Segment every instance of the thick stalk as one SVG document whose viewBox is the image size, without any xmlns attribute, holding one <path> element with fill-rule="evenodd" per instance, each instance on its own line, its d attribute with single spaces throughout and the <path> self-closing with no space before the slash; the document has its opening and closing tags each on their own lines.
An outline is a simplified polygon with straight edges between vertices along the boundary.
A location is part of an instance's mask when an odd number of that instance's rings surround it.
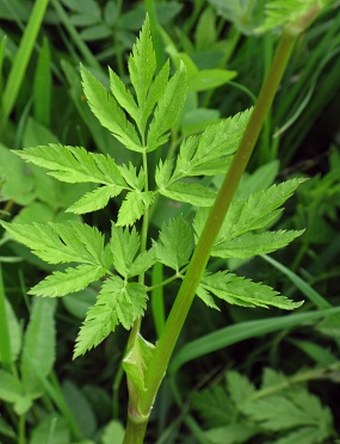
<svg viewBox="0 0 340 444">
<path fill-rule="evenodd" d="M 298 36 L 284 33 L 279 42 L 271 68 L 263 84 L 255 106 L 237 152 L 211 210 L 204 228 L 194 252 L 186 274 L 166 323 L 164 331 L 158 343 L 146 374 L 146 382 L 147 392 L 141 402 L 140 408 L 147 417 L 150 413 L 157 391 L 166 371 L 171 356 L 195 295 L 199 283 L 206 267 L 210 253 L 242 175 L 246 167 L 263 125 L 266 116 L 271 106 L 273 99 L 278 88 L 296 40 Z M 136 440 L 135 444 L 142 443 L 142 440 Z"/>
<path fill-rule="evenodd" d="M 128 417 L 126 429 L 123 444 L 136 444 L 143 441 L 149 417 L 141 417 L 138 404 L 140 400 L 138 398 L 136 388 L 133 380 L 130 379 L 127 373 L 127 383 L 129 394 Z M 146 252 L 149 220 L 149 210 L 147 209 L 144 214 L 143 219 L 141 232 L 140 253 Z M 140 333 L 141 323 L 141 318 L 138 318 L 134 323 L 129 336 L 127 347 L 127 351 L 131 350 L 135 345 Z M 149 190 L 148 167 L 148 160 L 146 150 L 143 153 L 143 166 L 145 177 L 144 191 L 147 192 Z M 144 272 L 139 275 L 138 281 L 140 284 L 144 284 L 145 278 L 145 274 Z"/>
<path fill-rule="evenodd" d="M 136 421 L 133 417 L 129 415 L 128 418 L 126 430 L 124 438 L 123 444 L 142 444 L 144 440 L 145 435 L 148 422 L 148 418 L 146 418 L 142 421 L 140 422 Z"/>
</svg>

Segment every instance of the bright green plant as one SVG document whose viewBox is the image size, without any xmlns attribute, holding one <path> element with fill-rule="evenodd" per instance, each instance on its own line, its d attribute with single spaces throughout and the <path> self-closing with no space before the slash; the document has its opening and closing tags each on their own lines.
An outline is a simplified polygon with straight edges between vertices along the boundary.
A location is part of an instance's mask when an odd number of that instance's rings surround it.
<svg viewBox="0 0 340 444">
<path fill-rule="evenodd" d="M 281 214 L 283 205 L 303 180 L 293 179 L 244 196 L 234 195 L 249 159 L 297 38 L 318 10 L 312 2 L 308 2 L 312 10 L 299 9 L 280 40 L 271 70 L 264 83 L 254 110 L 247 110 L 209 127 L 200 135 L 184 139 L 176 155 L 164 148 L 169 139 L 169 132 L 177 126 L 187 95 L 186 71 L 183 63 L 171 77 L 168 61 L 158 70 L 147 18 L 127 64 L 133 91 L 127 88 L 115 72 L 109 69 L 110 93 L 85 67 L 81 68 L 84 94 L 93 113 L 99 121 L 126 149 L 139 153 L 140 159 L 135 163 L 119 163 L 112 157 L 87 151 L 83 148 L 54 144 L 29 148 L 15 152 L 23 159 L 47 170 L 52 177 L 70 184 L 91 183 L 97 186 L 71 205 L 67 211 L 78 215 L 103 209 L 111 199 L 120 203 L 116 217 L 112 216 L 110 237 L 106 243 L 102 233 L 95 227 L 76 221 L 40 224 L 2 223 L 13 239 L 27 246 L 41 259 L 50 264 L 69 264 L 65 270 L 54 271 L 30 290 L 29 294 L 46 297 L 61 297 L 78 291 L 97 281 L 101 282 L 96 302 L 88 311 L 76 340 L 74 359 L 98 345 L 120 325 L 131 332 L 123 362 L 129 393 L 129 408 L 128 423 L 124 443 L 142 443 L 154 400 L 191 304 L 196 293 L 209 307 L 219 309 L 216 300 L 246 307 L 276 307 L 289 310 L 299 307 L 302 303 L 291 301 L 266 285 L 254 282 L 223 269 L 216 272 L 205 271 L 210 255 L 220 258 L 246 258 L 272 252 L 286 245 L 300 235 L 301 231 L 267 230 Z M 156 346 L 144 339 L 140 332 L 142 319 L 147 307 L 148 294 L 155 289 L 149 283 L 149 271 L 161 264 L 172 270 L 171 276 L 158 285 L 163 286 L 176 280 L 182 280 L 181 288 Z M 149 234 L 153 211 L 162 197 L 191 205 L 195 215 L 185 217 L 181 215 L 164 221 L 157 238 L 153 240 Z M 209 178 L 226 172 L 226 177 L 218 193 Z M 163 151 L 154 169 L 154 152 L 162 147 Z M 268 19 L 264 26 L 275 26 L 282 23 Z"/>
</svg>

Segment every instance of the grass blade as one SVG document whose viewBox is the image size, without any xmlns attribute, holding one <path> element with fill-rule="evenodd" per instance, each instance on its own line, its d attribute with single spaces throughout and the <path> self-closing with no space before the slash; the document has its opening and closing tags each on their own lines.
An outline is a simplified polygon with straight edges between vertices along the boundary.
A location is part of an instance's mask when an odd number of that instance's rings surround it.
<svg viewBox="0 0 340 444">
<path fill-rule="evenodd" d="M 242 322 L 237 324 L 220 329 L 204 336 L 196 340 L 189 342 L 181 348 L 172 361 L 169 367 L 169 373 L 173 374 L 177 372 L 182 365 L 207 354 L 221 349 L 228 346 L 233 345 L 244 340 L 260 336 L 280 330 L 294 327 L 299 325 L 317 320 L 340 312 L 340 307 L 337 307 L 329 309 L 316 311 L 305 313 L 293 314 L 266 319 Z"/>
<path fill-rule="evenodd" d="M 319 309 L 325 309 L 333 307 L 326 299 L 312 288 L 307 282 L 302 279 L 296 274 L 280 263 L 271 257 L 265 255 L 260 256 L 272 265 L 278 270 L 282 272 L 306 297 Z"/>
<path fill-rule="evenodd" d="M 33 89 L 34 100 L 33 104 L 34 108 L 34 115 L 36 120 L 43 125 L 47 127 L 50 127 L 51 104 L 51 87 L 52 83 L 51 68 L 51 54 L 47 38 L 44 38 L 41 50 L 39 56 L 37 66 L 35 73 Z"/>
<path fill-rule="evenodd" d="M 2 124 L 5 124 L 12 110 L 22 83 L 37 37 L 46 9 L 48 4 L 48 0 L 36 0 L 22 39 L 7 81 L 3 96 L 2 105 L 3 106 L 2 113 Z"/>
</svg>

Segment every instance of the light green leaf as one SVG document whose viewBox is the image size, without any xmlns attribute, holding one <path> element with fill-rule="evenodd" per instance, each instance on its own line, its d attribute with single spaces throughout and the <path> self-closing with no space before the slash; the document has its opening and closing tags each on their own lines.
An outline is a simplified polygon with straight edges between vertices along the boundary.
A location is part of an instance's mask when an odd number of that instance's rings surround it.
<svg viewBox="0 0 340 444">
<path fill-rule="evenodd" d="M 182 266 L 188 263 L 191 254 L 194 246 L 194 243 L 192 231 L 190 224 L 185 220 L 183 216 L 168 220 L 162 225 L 158 240 L 155 246 L 155 252 L 157 260 L 178 272 Z"/>
<path fill-rule="evenodd" d="M 142 191 L 143 188 L 145 184 L 145 173 L 142 167 L 140 168 L 138 174 L 137 172 L 137 168 L 130 162 L 127 164 L 123 164 L 119 166 L 120 171 L 124 179 L 129 186 L 134 189 Z"/>
<path fill-rule="evenodd" d="M 120 107 L 115 99 L 93 75 L 83 67 L 81 67 L 82 80 L 84 93 L 88 101 L 90 108 L 101 124 L 103 126 L 107 129 L 127 148 L 133 151 L 142 152 L 144 149 L 138 136 L 136 129 L 132 123 L 128 121 L 124 112 Z"/>
<path fill-rule="evenodd" d="M 127 352 L 123 360 L 122 366 L 127 375 L 130 396 L 132 404 L 138 406 L 137 400 L 141 399 L 146 390 L 145 379 L 145 374 L 153 355 L 155 347 L 153 344 L 147 341 L 139 334 L 136 341 L 134 341 L 133 345 Z"/>
<path fill-rule="evenodd" d="M 204 303 L 204 304 L 210 308 L 214 309 L 218 311 L 221 311 L 217 304 L 216 304 L 214 299 L 211 293 L 201 286 L 197 288 L 197 294 L 199 297 Z"/>
<path fill-rule="evenodd" d="M 156 168 L 155 175 L 155 180 L 158 188 L 166 188 L 171 178 L 173 169 L 173 161 L 169 159 L 162 160 L 161 158 Z"/>
<path fill-rule="evenodd" d="M 214 190 L 197 183 L 180 182 L 176 182 L 165 188 L 161 188 L 159 191 L 161 194 L 171 199 L 191 204 L 192 205 L 200 207 L 209 207 L 213 204 L 216 194 Z"/>
<path fill-rule="evenodd" d="M 122 276 L 127 277 L 129 276 L 130 269 L 135 258 L 139 250 L 140 246 L 140 237 L 134 226 L 130 233 L 130 231 L 114 225 L 112 225 L 111 233 L 111 237 L 109 245 L 112 253 L 113 259 L 113 263 L 115 268 Z"/>
<path fill-rule="evenodd" d="M 236 151 L 250 116 L 251 109 L 245 111 L 214 125 L 208 126 L 202 135 L 188 137 L 181 145 L 180 150 L 175 169 L 174 177 L 178 177 L 208 175 L 213 175 L 226 173 L 231 162 L 232 156 Z"/>
<path fill-rule="evenodd" d="M 25 149 L 21 150 L 13 151 L 23 159 L 43 168 L 50 170 L 49 174 L 61 181 L 71 183 L 79 183 L 90 182 L 107 185 L 111 185 L 115 184 L 123 187 L 126 185 L 121 175 L 119 169 L 111 156 L 101 154 L 88 152 L 84 148 L 80 147 L 65 146 L 58 144 L 49 144 Z"/>
<path fill-rule="evenodd" d="M 303 302 L 294 302 L 281 295 L 270 287 L 260 283 L 256 283 L 250 280 L 235 275 L 235 274 L 220 271 L 213 274 L 208 274 L 204 276 L 198 288 L 197 293 L 199 297 L 202 288 L 217 297 L 231 304 L 247 307 L 258 307 L 267 308 L 271 306 L 283 309 L 290 310 L 300 307 Z"/>
<path fill-rule="evenodd" d="M 104 237 L 96 228 L 80 222 L 69 221 L 61 223 L 55 223 L 49 222 L 44 224 L 40 223 L 23 224 L 0 222 L 15 240 L 25 245 L 42 260 L 50 264 L 58 264 L 74 262 L 91 264 L 96 265 L 105 265 L 107 260 L 104 250 Z"/>
<path fill-rule="evenodd" d="M 0 399 L 5 402 L 14 403 L 23 396 L 23 388 L 19 380 L 10 373 L 0 369 Z"/>
<path fill-rule="evenodd" d="M 267 189 L 256 191 L 246 198 L 238 197 L 234 198 L 224 221 L 217 240 L 217 244 L 231 240 L 250 231 L 264 228 L 275 221 L 283 211 L 281 207 L 284 203 L 294 192 L 299 185 L 305 181 L 304 179 L 292 179 L 277 185 L 273 185 Z M 199 234 L 202 230 L 208 215 L 207 210 L 200 210 L 197 214 L 194 223 L 195 232 Z"/>
<path fill-rule="evenodd" d="M 118 444 L 123 444 L 124 436 L 124 429 L 120 422 L 119 422 L 115 420 L 111 420 L 109 424 L 105 426 L 103 433 L 102 440 L 102 444 L 111 444 L 113 443 Z"/>
<path fill-rule="evenodd" d="M 148 129 L 147 144 L 147 151 L 149 152 L 156 149 L 168 140 L 168 132 L 177 122 L 179 118 L 186 99 L 187 83 L 184 65 L 182 65 L 176 73 L 169 81 L 162 95 L 159 99 L 153 118 Z"/>
<path fill-rule="evenodd" d="M 136 283 L 131 283 L 124 281 L 117 276 L 113 276 L 105 281 L 99 293 L 95 305 L 88 310 L 86 317 L 77 338 L 74 354 L 74 358 L 78 357 L 99 344 L 121 323 L 125 329 L 130 329 L 136 319 L 142 316 L 146 306 L 147 293 L 143 285 Z"/>
<path fill-rule="evenodd" d="M 144 252 L 137 256 L 137 257 L 132 264 L 129 273 L 129 277 L 137 276 L 138 275 L 142 273 L 144 273 L 148 270 L 155 264 L 156 260 L 155 256 L 155 252 L 153 248 L 151 248 L 151 249 Z"/>
<path fill-rule="evenodd" d="M 225 259 L 230 258 L 238 258 L 245 259 L 256 255 L 265 254 L 275 251 L 287 245 L 299 236 L 303 234 L 304 230 L 297 231 L 295 230 L 281 230 L 277 231 L 270 231 L 256 234 L 252 233 L 247 233 L 236 238 L 216 243 L 212 251 L 211 256 L 220 257 Z"/>
<path fill-rule="evenodd" d="M 96 211 L 105 207 L 108 203 L 111 198 L 115 197 L 120 194 L 123 189 L 122 187 L 114 185 L 106 185 L 98 188 L 85 194 L 77 201 L 70 206 L 66 211 L 76 214 L 84 214 L 90 212 Z"/>
<path fill-rule="evenodd" d="M 121 107 L 125 109 L 128 114 L 137 122 L 138 122 L 140 112 L 137 106 L 134 98 L 129 90 L 128 90 L 123 82 L 116 73 L 109 68 L 110 84 L 111 91 L 113 95 Z"/>
<path fill-rule="evenodd" d="M 204 91 L 216 88 L 223 85 L 231 80 L 237 75 L 236 71 L 232 71 L 223 69 L 206 69 L 202 70 L 198 70 L 196 74 L 195 74 L 189 78 L 189 84 L 190 90 L 197 92 Z"/>
<path fill-rule="evenodd" d="M 111 249 L 113 260 L 113 264 L 116 270 L 125 278 L 130 278 L 146 271 L 155 263 L 155 257 L 153 249 L 145 251 L 141 254 L 137 254 L 140 248 L 140 237 L 135 228 L 130 231 L 127 228 L 125 229 L 112 224 L 111 237 L 108 247 Z"/>
<path fill-rule="evenodd" d="M 29 323 L 25 333 L 21 363 L 21 367 L 22 381 L 24 385 L 26 393 L 33 397 L 40 396 L 43 392 L 43 388 L 41 383 L 41 379 L 48 376 L 53 367 L 55 356 L 55 331 L 54 314 L 56 306 L 54 301 L 38 298 L 34 301 Z"/>
<path fill-rule="evenodd" d="M 48 263 L 53 264 L 76 262 L 77 263 L 85 263 L 95 265 L 105 265 L 107 261 L 104 250 L 104 238 L 97 228 L 78 222 L 69 221 L 62 223 L 38 223 L 26 224 L 10 223 L 0 222 L 15 240 L 23 244 L 29 248 L 41 259 Z"/>
<path fill-rule="evenodd" d="M 117 222 L 117 226 L 121 226 L 132 225 L 142 216 L 154 201 L 155 193 L 151 191 L 144 192 L 136 190 L 128 193 L 121 206 L 119 210 Z"/>
<path fill-rule="evenodd" d="M 91 283 L 101 278 L 106 274 L 106 270 L 100 266 L 86 265 L 80 265 L 77 267 L 72 267 L 68 268 L 63 272 L 58 271 L 54 272 L 41 281 L 29 291 L 29 294 L 37 296 L 50 297 L 59 297 L 82 290 L 88 286 Z"/>
<path fill-rule="evenodd" d="M 132 49 L 132 53 L 128 61 L 128 65 L 131 82 L 135 90 L 139 107 L 142 108 L 145 101 L 154 75 L 156 68 L 156 58 L 151 37 L 149 21 L 148 16 L 147 16 L 144 23 L 138 38 Z"/>
<path fill-rule="evenodd" d="M 142 132 L 144 133 L 147 122 L 157 103 L 159 99 L 163 95 L 165 90 L 168 83 L 169 74 L 170 70 L 170 64 L 168 60 L 163 66 L 159 73 L 156 76 L 153 82 L 151 83 L 148 94 L 145 101 L 141 106 L 141 113 L 142 111 L 140 126 Z"/>
<path fill-rule="evenodd" d="M 11 150 L 0 143 L 0 168 L 1 190 L 1 195 L 4 200 L 11 200 L 21 205 L 26 205 L 33 201 L 35 196 L 34 183 L 34 179 L 31 175 L 27 175 L 27 165 L 23 161 L 13 154 Z"/>
<path fill-rule="evenodd" d="M 282 212 L 280 208 L 284 203 L 294 192 L 305 179 L 292 179 L 277 185 L 273 185 L 267 189 L 258 191 L 252 194 L 246 199 L 234 199 L 228 212 L 221 230 L 220 238 L 232 239 L 251 230 L 264 228 L 276 219 Z"/>
</svg>

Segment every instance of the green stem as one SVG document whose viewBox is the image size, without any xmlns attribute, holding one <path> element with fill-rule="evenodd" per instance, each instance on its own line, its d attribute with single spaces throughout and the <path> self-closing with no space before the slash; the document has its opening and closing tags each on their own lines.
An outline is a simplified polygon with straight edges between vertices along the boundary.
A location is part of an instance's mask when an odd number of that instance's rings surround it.
<svg viewBox="0 0 340 444">
<path fill-rule="evenodd" d="M 136 421 L 135 418 L 129 415 L 125 434 L 123 444 L 142 444 L 144 439 L 148 422 L 148 419 L 144 419 L 143 421 Z"/>
<path fill-rule="evenodd" d="M 26 424 L 26 416 L 27 415 L 23 414 L 19 416 L 18 433 L 18 444 L 25 444 L 26 442 L 25 432 Z"/>
<path fill-rule="evenodd" d="M 165 373 L 171 356 L 195 295 L 199 283 L 206 267 L 210 253 L 245 168 L 257 141 L 265 119 L 281 80 L 296 40 L 298 36 L 284 33 L 280 39 L 272 65 L 267 77 L 264 82 L 255 106 L 237 152 L 212 208 L 191 260 L 186 274 L 166 323 L 164 331 L 157 345 L 155 352 L 145 376 L 145 382 L 147 389 L 145 396 L 141 401 L 140 409 L 148 416 L 153 404 L 157 392 Z M 134 441 L 137 444 L 143 441 Z"/>
<path fill-rule="evenodd" d="M 127 375 L 127 383 L 129 394 L 128 418 L 124 440 L 123 444 L 136 444 L 143 441 L 148 421 L 148 416 L 141 418 L 138 412 L 140 412 L 138 404 L 140 400 L 133 394 L 135 391 L 135 384 L 133 380 L 130 380 L 129 375 Z M 147 209 L 144 214 L 141 231 L 141 236 L 140 253 L 146 252 L 149 220 L 149 210 Z M 134 323 L 130 333 L 127 345 L 127 353 L 134 347 L 139 336 L 141 327 L 141 318 L 138 318 Z M 144 191 L 146 192 L 149 190 L 148 167 L 148 159 L 146 149 L 142 155 L 143 166 L 145 177 Z M 145 278 L 145 274 L 144 272 L 139 275 L 138 280 L 140 284 L 144 284 Z M 139 438 L 142 441 L 138 441 Z"/>
</svg>

